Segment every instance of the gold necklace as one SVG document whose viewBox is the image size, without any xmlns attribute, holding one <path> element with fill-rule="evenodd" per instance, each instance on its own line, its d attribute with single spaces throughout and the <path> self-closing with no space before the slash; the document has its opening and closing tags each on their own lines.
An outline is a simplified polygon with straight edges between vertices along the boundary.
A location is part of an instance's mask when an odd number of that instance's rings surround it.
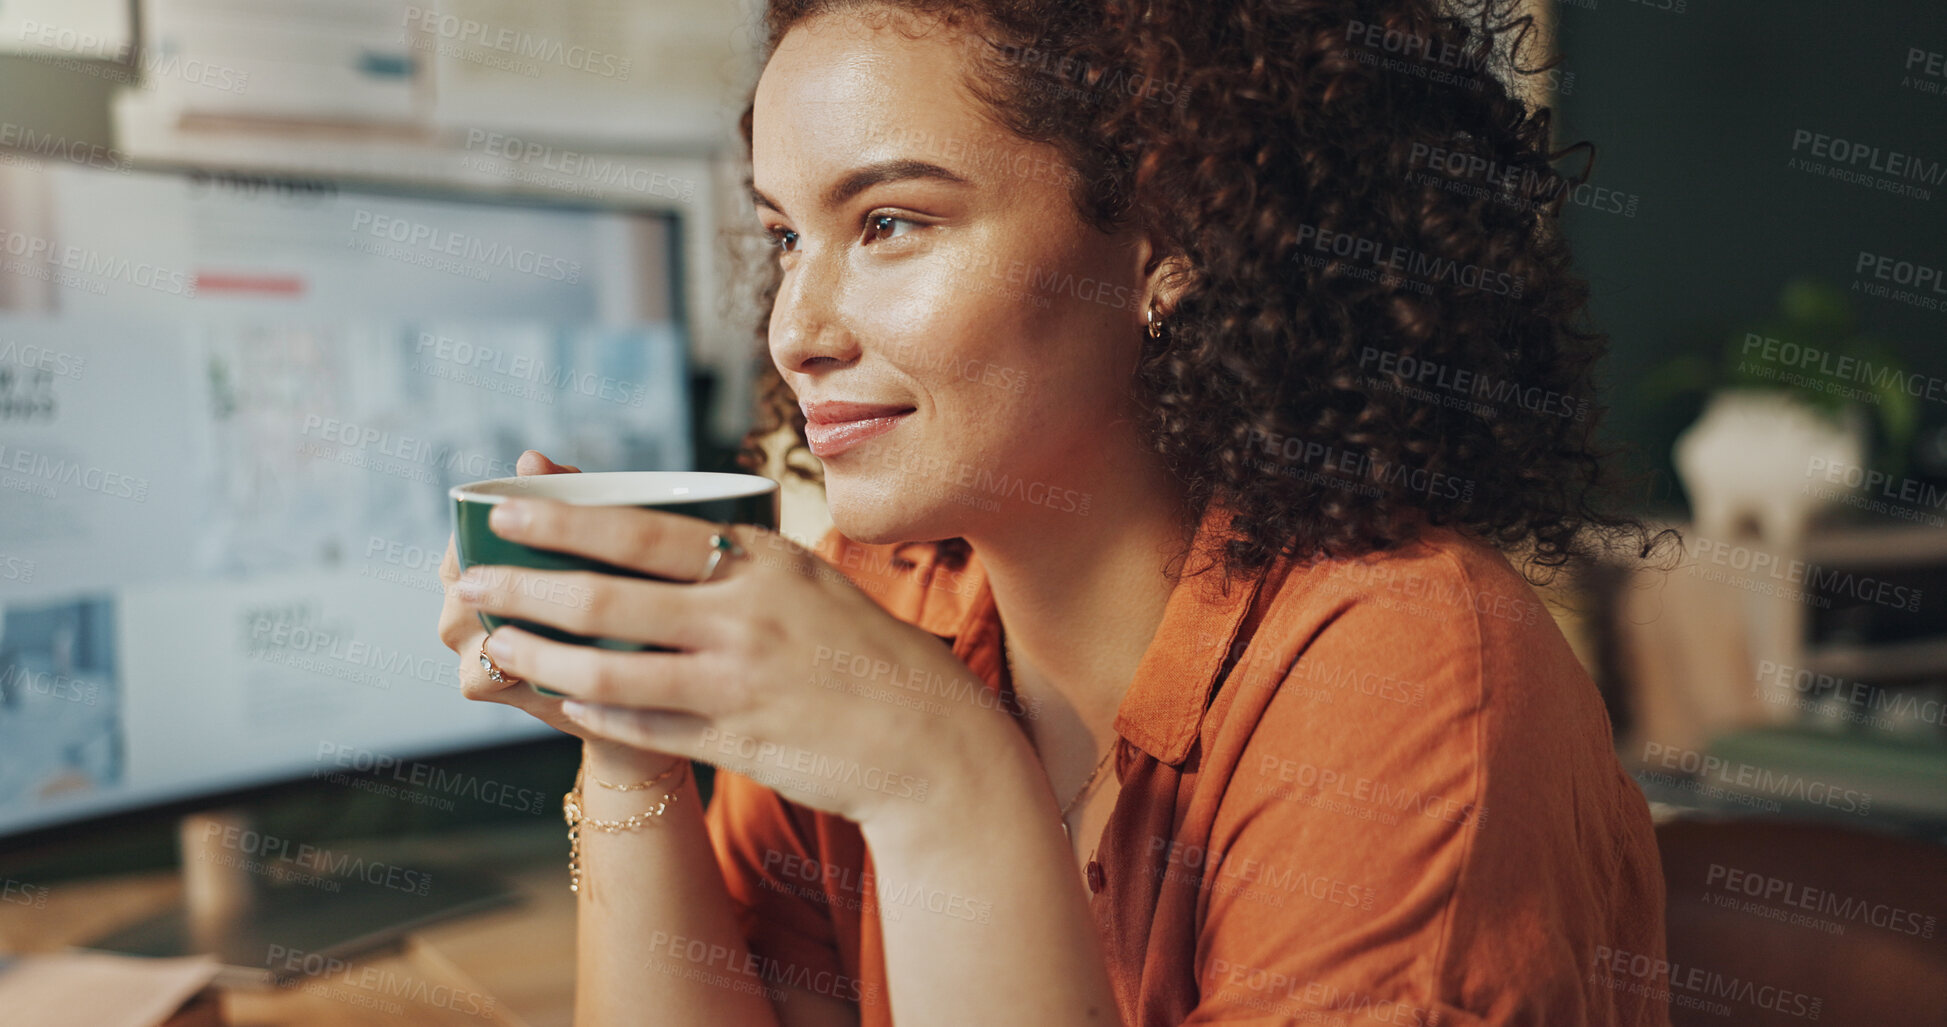
<svg viewBox="0 0 1947 1027">
<path fill-rule="evenodd" d="M 1112 742 L 1073 798 L 1060 809 L 1060 821 L 1065 837 L 1072 837 L 1066 818 L 1075 805 L 1090 792 L 1114 754 L 1117 746 L 1117 742 Z M 1002 649 L 1009 671 L 1011 684 L 1018 688 L 1019 681 L 1012 654 L 1003 637 L 1001 644 Z M 1017 690 L 1016 700 L 1018 706 L 1019 698 Z"/>
</svg>

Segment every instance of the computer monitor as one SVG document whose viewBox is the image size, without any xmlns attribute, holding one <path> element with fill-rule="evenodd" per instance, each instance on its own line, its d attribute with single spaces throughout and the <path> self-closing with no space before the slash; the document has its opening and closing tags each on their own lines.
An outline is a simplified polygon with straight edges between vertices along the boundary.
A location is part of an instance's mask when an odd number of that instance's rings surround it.
<svg viewBox="0 0 1947 1027">
<path fill-rule="evenodd" d="M 93 819 L 298 779 L 345 779 L 434 755 L 560 735 L 522 712 L 460 695 L 457 658 L 436 636 L 451 485 L 511 474 L 528 447 L 591 471 L 696 467 L 674 216 L 563 203 L 386 191 L 363 185 L 0 159 L 0 842 Z M 431 803 L 455 801 L 441 790 L 479 785 L 426 779 L 386 783 Z"/>
</svg>

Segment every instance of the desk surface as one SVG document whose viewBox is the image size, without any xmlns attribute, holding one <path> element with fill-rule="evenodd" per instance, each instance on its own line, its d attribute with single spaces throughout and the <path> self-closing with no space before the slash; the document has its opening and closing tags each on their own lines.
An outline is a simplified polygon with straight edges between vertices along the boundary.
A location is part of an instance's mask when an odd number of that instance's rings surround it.
<svg viewBox="0 0 1947 1027">
<path fill-rule="evenodd" d="M 572 1027 L 575 942 L 574 897 L 567 889 L 565 829 L 557 824 L 459 833 L 434 842 L 396 843 L 389 848 L 414 858 L 487 867 L 510 881 L 523 898 L 519 903 L 411 932 L 400 947 L 350 960 L 350 969 L 280 989 L 223 988 L 224 1021 L 234 1027 L 460 1027 Z M 53 883 L 39 907 L 0 902 L 0 953 L 53 952 L 167 908 L 181 899 L 180 875 L 170 871 Z"/>
</svg>

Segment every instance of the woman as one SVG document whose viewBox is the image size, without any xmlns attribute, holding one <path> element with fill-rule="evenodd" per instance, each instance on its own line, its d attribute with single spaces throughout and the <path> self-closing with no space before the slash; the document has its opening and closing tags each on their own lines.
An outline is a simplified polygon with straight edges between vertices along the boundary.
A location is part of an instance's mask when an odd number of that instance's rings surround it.
<svg viewBox="0 0 1947 1027">
<path fill-rule="evenodd" d="M 441 622 L 471 698 L 511 703 L 587 741 L 574 809 L 608 827 L 579 841 L 579 1022 L 715 1024 L 1662 1023 L 1662 883 L 1644 798 L 1618 765 L 1598 695 L 1505 549 L 1540 574 L 1624 527 L 1591 511 L 1590 374 L 1601 339 L 1575 326 L 1585 295 L 1555 229 L 1565 181 L 1549 164 L 1546 111 L 1531 115 L 1493 75 L 1513 35 L 1493 8 L 1447 17 L 1431 3 L 774 3 L 765 66 L 743 118 L 758 221 L 778 252 L 765 282 L 772 377 L 757 438 L 786 425 L 819 457 L 835 528 L 810 552 L 772 532 L 734 527 L 728 559 L 705 524 L 646 511 L 503 503 L 494 529 L 668 579 L 573 576 L 587 608 L 552 607 L 505 570 L 460 580 Z M 627 654 L 568 646 L 505 627 L 483 645 L 476 609 L 658 643 L 676 652 Z M 684 771 L 691 758 L 722 768 L 707 815 Z M 573 471 L 526 453 L 521 473 Z"/>
</svg>

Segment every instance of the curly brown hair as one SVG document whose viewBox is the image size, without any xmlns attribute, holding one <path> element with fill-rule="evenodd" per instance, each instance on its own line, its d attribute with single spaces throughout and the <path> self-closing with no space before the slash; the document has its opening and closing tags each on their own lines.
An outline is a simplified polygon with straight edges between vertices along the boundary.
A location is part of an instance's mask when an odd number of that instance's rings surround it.
<svg viewBox="0 0 1947 1027">
<path fill-rule="evenodd" d="M 765 58 L 795 23 L 837 9 L 874 5 L 928 16 L 926 23 L 964 26 L 987 44 L 969 87 L 1018 136 L 1057 147 L 1076 171 L 1070 191 L 1080 219 L 1106 233 L 1136 222 L 1158 232 L 1190 267 L 1161 339 L 1145 339 L 1134 385 L 1148 413 L 1144 439 L 1184 483 L 1192 510 L 1221 499 L 1235 510 L 1223 563 L 1226 575 L 1260 568 L 1283 551 L 1302 558 L 1356 554 L 1399 545 L 1423 523 L 1452 525 L 1505 550 L 1523 549 L 1533 579 L 1642 525 L 1595 508 L 1608 461 L 1596 451 L 1593 369 L 1607 338 L 1584 324 L 1588 292 L 1558 226 L 1564 202 L 1594 167 L 1589 143 L 1550 152 L 1550 110 L 1521 97 L 1525 77 L 1547 74 L 1559 59 L 1523 66 L 1536 27 L 1517 0 L 1154 0 L 770 0 Z M 762 359 L 757 427 L 744 439 L 737 462 L 750 471 L 767 466 L 762 441 L 788 424 L 787 474 L 822 483 L 822 471 L 791 459 L 807 449 L 804 416 L 770 360 Z M 768 261 L 758 307 L 767 314 L 776 299 L 780 271 Z M 1580 149 L 1589 155 L 1580 177 L 1568 178 L 1553 163 Z M 949 565 L 965 557 L 964 538 L 938 543 Z M 754 103 L 739 121 L 749 157 Z"/>
</svg>

